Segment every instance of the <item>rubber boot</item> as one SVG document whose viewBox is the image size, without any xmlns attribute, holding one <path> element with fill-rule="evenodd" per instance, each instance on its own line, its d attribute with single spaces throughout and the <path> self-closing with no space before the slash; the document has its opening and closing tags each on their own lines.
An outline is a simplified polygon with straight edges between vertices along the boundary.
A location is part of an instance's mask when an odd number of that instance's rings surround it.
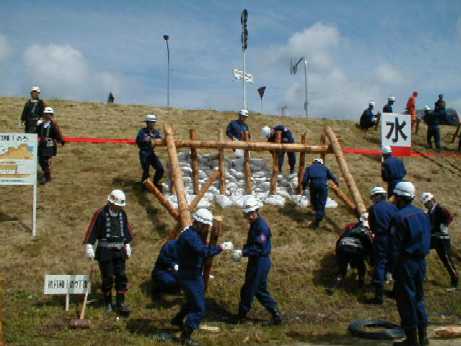
<svg viewBox="0 0 461 346">
<path fill-rule="evenodd" d="M 248 322 L 247 315 L 247 313 L 239 309 L 239 311 L 238 315 L 234 315 L 234 317 L 232 321 L 232 323 L 237 324 L 242 324 L 246 322 Z"/>
<path fill-rule="evenodd" d="M 327 294 L 332 295 L 333 295 L 335 289 L 336 290 L 341 284 L 343 279 L 339 274 L 335 279 L 331 286 L 326 289 Z"/>
<path fill-rule="evenodd" d="M 427 328 L 423 327 L 425 328 L 418 328 L 418 332 L 419 344 L 421 346 L 427 346 L 430 344 L 427 335 Z"/>
<path fill-rule="evenodd" d="M 112 299 L 112 293 L 110 292 L 108 293 L 104 293 L 104 304 L 106 312 L 110 313 L 113 312 Z"/>
<path fill-rule="evenodd" d="M 281 325 L 283 321 L 281 313 L 276 307 L 275 309 L 271 311 L 272 318 L 271 323 L 273 325 Z"/>
<path fill-rule="evenodd" d="M 116 299 L 116 307 L 117 311 L 120 316 L 127 317 L 130 315 L 130 311 L 126 305 L 124 305 L 125 297 L 125 295 L 123 294 L 117 294 Z"/>
<path fill-rule="evenodd" d="M 180 339 L 182 345 L 193 346 L 198 346 L 199 344 L 192 339 L 191 336 L 193 332 L 193 329 L 188 326 L 184 326 L 183 330 L 181 334 Z"/>
<path fill-rule="evenodd" d="M 373 300 L 372 299 L 372 304 L 381 305 L 383 304 L 384 300 L 384 287 L 381 285 L 377 285 L 379 284 L 375 285 L 375 296 Z"/>
<path fill-rule="evenodd" d="M 393 343 L 393 346 L 419 346 L 419 344 L 417 338 L 417 330 L 416 328 L 412 328 L 410 329 L 405 329 L 406 338 L 405 339 L 401 341 L 397 341 Z"/>
<path fill-rule="evenodd" d="M 185 328 L 184 327 L 183 316 L 176 315 L 170 322 L 171 325 L 178 327 L 181 329 Z"/>
<path fill-rule="evenodd" d="M 452 276 L 451 283 L 451 287 L 454 288 L 458 288 L 459 282 L 458 276 L 454 276 L 453 278 Z"/>
</svg>

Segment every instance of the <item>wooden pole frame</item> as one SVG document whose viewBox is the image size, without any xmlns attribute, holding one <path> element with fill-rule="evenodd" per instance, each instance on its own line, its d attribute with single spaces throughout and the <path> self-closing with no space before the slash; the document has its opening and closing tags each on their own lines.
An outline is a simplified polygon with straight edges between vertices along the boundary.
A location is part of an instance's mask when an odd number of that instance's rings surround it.
<svg viewBox="0 0 461 346">
<path fill-rule="evenodd" d="M 209 177 L 207 181 L 195 197 L 191 202 L 189 206 L 189 209 L 191 212 L 196 209 L 200 201 L 208 190 L 215 182 L 219 176 L 220 173 L 219 170 L 215 170 Z"/>
<path fill-rule="evenodd" d="M 297 193 L 301 195 L 303 191 L 302 186 L 304 173 L 306 158 L 306 153 L 304 152 L 300 152 L 299 155 L 298 179 L 298 181 Z M 301 144 L 306 144 L 307 142 L 307 136 L 306 131 L 301 137 Z"/>
<path fill-rule="evenodd" d="M 244 152 L 244 158 L 243 167 L 246 183 L 246 193 L 248 194 L 252 194 L 253 187 L 252 180 L 251 162 L 250 159 L 250 151 L 246 149 Z M 249 132 L 245 130 L 243 138 L 244 137 L 244 142 L 249 142 L 250 137 L 249 136 Z"/>
<path fill-rule="evenodd" d="M 192 174 L 193 190 L 194 194 L 198 194 L 200 190 L 199 177 L 200 163 L 198 157 L 198 153 L 196 148 L 191 148 L 191 162 Z M 189 131 L 190 139 L 193 140 L 197 140 L 197 135 L 195 129 L 190 129 Z"/>
<path fill-rule="evenodd" d="M 220 148 L 218 152 L 219 172 L 219 183 L 220 193 L 223 195 L 227 194 L 226 193 L 226 189 L 225 168 L 225 162 L 224 149 Z M 224 133 L 222 129 L 219 132 L 218 137 L 218 141 L 221 141 L 220 142 L 224 141 Z"/>
</svg>

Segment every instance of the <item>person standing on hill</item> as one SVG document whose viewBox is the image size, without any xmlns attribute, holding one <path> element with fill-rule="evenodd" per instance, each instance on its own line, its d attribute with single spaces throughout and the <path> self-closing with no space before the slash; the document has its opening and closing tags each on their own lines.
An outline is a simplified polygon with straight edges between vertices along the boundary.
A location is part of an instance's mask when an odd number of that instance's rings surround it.
<svg viewBox="0 0 461 346">
<path fill-rule="evenodd" d="M 413 91 L 412 95 L 409 98 L 406 105 L 407 115 L 408 113 L 411 117 L 412 131 L 414 132 L 416 128 L 417 115 L 416 110 L 416 98 L 418 97 L 418 93 L 417 91 Z"/>
<path fill-rule="evenodd" d="M 434 138 L 435 146 L 437 151 L 441 151 L 440 138 L 440 130 L 439 126 L 440 122 L 440 113 L 433 111 L 432 113 L 430 107 L 426 104 L 424 112 L 424 120 L 427 125 L 427 144 L 428 148 L 432 148 L 432 138 Z"/>
<path fill-rule="evenodd" d="M 154 185 L 162 192 L 164 191 L 160 182 L 164 174 L 164 169 L 160 160 L 154 150 L 155 144 L 152 142 L 162 138 L 160 131 L 154 127 L 158 118 L 153 114 L 147 114 L 145 118 L 146 127 L 139 130 L 136 139 L 136 143 L 139 149 L 139 158 L 142 170 L 143 170 L 141 181 L 142 184 L 149 176 L 150 165 L 154 168 L 155 172 L 153 179 Z"/>
<path fill-rule="evenodd" d="M 395 102 L 395 97 L 393 96 L 389 96 L 388 99 L 387 103 L 383 106 L 383 113 L 393 113 L 393 106 Z"/>
<path fill-rule="evenodd" d="M 278 125 L 271 129 L 271 128 L 267 126 L 263 127 L 261 131 L 263 136 L 267 138 L 268 142 L 276 142 L 276 135 L 277 131 L 281 131 L 281 139 L 283 144 L 291 144 L 295 142 L 294 137 L 291 131 L 286 127 L 282 125 Z M 288 161 L 290 169 L 290 174 L 295 174 L 296 157 L 294 152 L 287 152 Z M 278 157 L 278 164 L 279 172 L 282 172 L 283 165 L 284 161 L 285 151 L 280 151 L 277 153 Z"/>
<path fill-rule="evenodd" d="M 332 180 L 337 185 L 339 185 L 337 179 L 323 163 L 323 159 L 316 158 L 310 166 L 305 169 L 303 180 L 303 189 L 309 188 L 310 203 L 315 212 L 315 219 L 308 225 L 314 229 L 318 228 L 325 215 L 325 208 L 328 195 L 328 180 Z"/>
<path fill-rule="evenodd" d="M 393 273 L 397 306 L 401 321 L 401 327 L 405 330 L 406 340 L 394 342 L 393 346 L 411 346 L 430 345 L 427 336 L 427 330 L 428 318 L 424 301 L 424 290 L 423 286 L 426 274 L 426 257 L 430 251 L 431 233 L 430 220 L 422 210 L 412 205 L 412 201 L 415 197 L 415 186 L 410 182 L 403 181 L 397 184 L 393 192 L 398 210 L 392 218 L 390 223 L 391 247 Z"/>
<path fill-rule="evenodd" d="M 42 116 L 46 106 L 43 100 L 39 99 L 40 93 L 40 88 L 37 86 L 33 86 L 30 93 L 31 97 L 25 104 L 21 116 L 21 121 L 25 128 L 25 133 L 36 133 L 37 122 Z"/>
<path fill-rule="evenodd" d="M 435 249 L 438 255 L 449 275 L 451 280 L 451 285 L 454 289 L 458 287 L 459 276 L 451 256 L 451 242 L 448 227 L 454 218 L 447 208 L 440 205 L 435 199 L 432 193 L 426 192 L 421 195 L 421 200 L 427 210 L 428 215 L 430 219 L 432 228 L 431 241 L 431 249 Z"/>
<path fill-rule="evenodd" d="M 46 107 L 43 112 L 43 117 L 38 121 L 35 129 L 38 136 L 38 160 L 44 176 L 40 184 L 45 184 L 51 181 L 52 178 L 50 165 L 52 157 L 57 155 L 57 143 L 65 144 L 64 138 L 58 125 L 54 118 L 54 110 L 50 107 Z"/>
<path fill-rule="evenodd" d="M 243 109 L 239 111 L 239 118 L 230 122 L 227 127 L 226 132 L 227 137 L 231 140 L 244 140 L 244 134 L 245 132 L 249 133 L 249 128 L 247 124 L 246 123 L 246 119 L 247 121 L 249 115 L 248 110 L 244 109 Z"/>
<path fill-rule="evenodd" d="M 439 114 L 439 116 L 443 119 L 445 116 L 446 118 L 446 103 L 444 99 L 443 98 L 443 94 L 439 94 L 438 96 L 438 100 L 435 102 L 434 107 L 434 112 Z"/>
<path fill-rule="evenodd" d="M 96 259 L 98 261 L 102 279 L 102 289 L 106 311 L 113 312 L 112 297 L 112 289 L 115 281 L 116 299 L 116 311 L 122 316 L 129 317 L 130 311 L 124 303 L 128 286 L 128 280 L 125 272 L 126 264 L 126 260 L 131 257 L 132 250 L 130 244 L 133 239 L 132 229 L 128 222 L 127 215 L 123 208 L 126 206 L 126 198 L 124 192 L 120 190 L 113 190 L 107 198 L 107 203 L 103 208 L 99 209 L 94 213 L 85 235 L 84 242 L 87 257 L 92 260 Z M 94 246 L 97 241 L 96 253 L 94 250 Z"/>
<path fill-rule="evenodd" d="M 390 146 L 384 146 L 382 151 L 383 157 L 381 168 L 381 172 L 382 178 L 388 185 L 388 198 L 392 195 L 394 188 L 399 182 L 403 180 L 407 172 L 403 163 L 400 159 L 392 155 L 392 150 Z"/>
</svg>

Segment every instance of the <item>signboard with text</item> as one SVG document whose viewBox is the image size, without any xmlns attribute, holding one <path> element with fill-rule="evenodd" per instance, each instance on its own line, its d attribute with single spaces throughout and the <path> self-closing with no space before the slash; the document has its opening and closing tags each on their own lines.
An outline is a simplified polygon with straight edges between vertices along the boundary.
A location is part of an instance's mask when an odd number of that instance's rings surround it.
<svg viewBox="0 0 461 346">
<path fill-rule="evenodd" d="M 411 149 L 411 119 L 410 115 L 394 113 L 383 113 L 381 117 L 381 146 L 402 147 L 402 148 Z"/>
<path fill-rule="evenodd" d="M 44 295 L 59 295 L 80 294 L 84 294 L 88 291 L 89 294 L 91 291 L 91 283 L 88 275 L 45 275 L 44 286 Z"/>
</svg>

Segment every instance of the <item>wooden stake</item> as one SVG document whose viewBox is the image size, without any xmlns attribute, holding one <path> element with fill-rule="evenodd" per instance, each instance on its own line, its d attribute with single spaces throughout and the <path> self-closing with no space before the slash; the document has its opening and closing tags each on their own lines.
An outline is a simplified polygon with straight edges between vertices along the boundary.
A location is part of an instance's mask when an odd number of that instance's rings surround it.
<svg viewBox="0 0 461 346">
<path fill-rule="evenodd" d="M 214 219 L 213 225 L 210 237 L 209 245 L 216 245 L 218 241 L 218 239 L 220 235 L 223 231 L 223 220 L 222 216 L 215 216 Z M 205 290 L 208 286 L 208 283 L 211 270 L 213 262 L 213 257 L 211 257 L 206 260 L 204 267 L 204 274 Z"/>
<path fill-rule="evenodd" d="M 250 154 L 249 150 L 245 150 L 244 153 L 244 172 L 246 180 L 246 193 L 248 194 L 252 194 L 253 187 L 252 180 L 251 164 L 250 159 Z M 248 131 L 244 131 L 244 137 L 243 135 L 244 141 L 248 142 L 249 140 L 249 135 Z"/>
<path fill-rule="evenodd" d="M 352 200 L 342 191 L 339 188 L 336 184 L 332 183 L 330 183 L 330 186 L 333 191 L 339 199 L 341 199 L 352 212 L 355 216 L 357 214 L 357 210 L 356 206 Z"/>
<path fill-rule="evenodd" d="M 200 190 L 199 181 L 199 175 L 200 163 L 198 157 L 197 149 L 195 148 L 191 148 L 191 162 L 192 172 L 193 190 L 194 194 L 198 194 L 199 190 Z M 197 139 L 197 135 L 195 129 L 191 129 L 189 130 L 190 138 L 191 140 L 195 140 Z"/>
<path fill-rule="evenodd" d="M 219 161 L 219 178 L 220 194 L 224 195 L 226 192 L 225 168 L 225 166 L 224 149 L 220 148 L 219 151 L 218 155 Z M 224 134 L 222 128 L 219 132 L 218 139 L 219 143 L 224 141 Z"/>
<path fill-rule="evenodd" d="M 275 195 L 276 194 L 277 184 L 277 178 L 279 174 L 278 157 L 278 152 L 272 152 L 273 162 L 273 167 L 271 179 L 270 189 L 270 193 L 271 195 Z M 276 131 L 275 136 L 275 141 L 277 144 L 281 143 L 281 139 L 282 135 L 281 131 Z"/>
<path fill-rule="evenodd" d="M 452 143 L 454 143 L 460 131 L 461 125 L 461 124 L 459 124 L 456 129 L 455 132 L 452 137 L 451 142 Z"/>
<path fill-rule="evenodd" d="M 171 167 L 172 173 L 172 178 L 174 186 L 176 190 L 176 194 L 178 202 L 178 206 L 180 222 L 181 227 L 184 228 L 192 224 L 192 220 L 190 212 L 188 208 L 184 186 L 183 181 L 182 173 L 179 167 L 177 152 L 172 129 L 168 124 L 164 124 L 165 141 L 167 146 L 167 150 Z"/>
<path fill-rule="evenodd" d="M 320 141 L 322 145 L 326 145 L 326 139 L 325 134 L 321 134 Z M 321 153 L 321 158 L 323 161 L 325 165 L 326 162 L 326 157 L 325 153 Z"/>
<path fill-rule="evenodd" d="M 220 173 L 219 170 L 215 170 L 209 177 L 207 181 L 202 187 L 202 188 L 192 201 L 189 206 L 189 210 L 191 211 L 195 210 L 200 201 L 211 186 L 212 185 L 214 184 L 218 177 Z"/>
<path fill-rule="evenodd" d="M 303 179 L 305 166 L 305 156 L 306 156 L 305 152 L 300 152 L 299 157 L 298 177 L 298 182 L 297 193 L 301 195 L 303 191 L 302 186 Z M 301 144 L 306 144 L 306 138 L 307 134 L 305 132 L 301 137 Z"/>
<path fill-rule="evenodd" d="M 328 125 L 325 129 L 325 134 L 328 138 L 330 142 L 333 151 L 336 157 L 337 162 L 348 187 L 352 195 L 354 202 L 357 207 L 357 211 L 360 215 L 366 212 L 366 208 L 361 195 L 357 187 L 354 179 L 349 169 L 342 150 L 341 146 L 337 140 L 334 132 Z"/>
<path fill-rule="evenodd" d="M 179 215 L 177 210 L 170 202 L 158 189 L 153 183 L 151 180 L 147 179 L 144 182 L 144 184 L 149 191 L 157 198 L 161 205 L 165 207 L 165 208 L 168 212 L 174 219 L 179 221 Z"/>
</svg>

